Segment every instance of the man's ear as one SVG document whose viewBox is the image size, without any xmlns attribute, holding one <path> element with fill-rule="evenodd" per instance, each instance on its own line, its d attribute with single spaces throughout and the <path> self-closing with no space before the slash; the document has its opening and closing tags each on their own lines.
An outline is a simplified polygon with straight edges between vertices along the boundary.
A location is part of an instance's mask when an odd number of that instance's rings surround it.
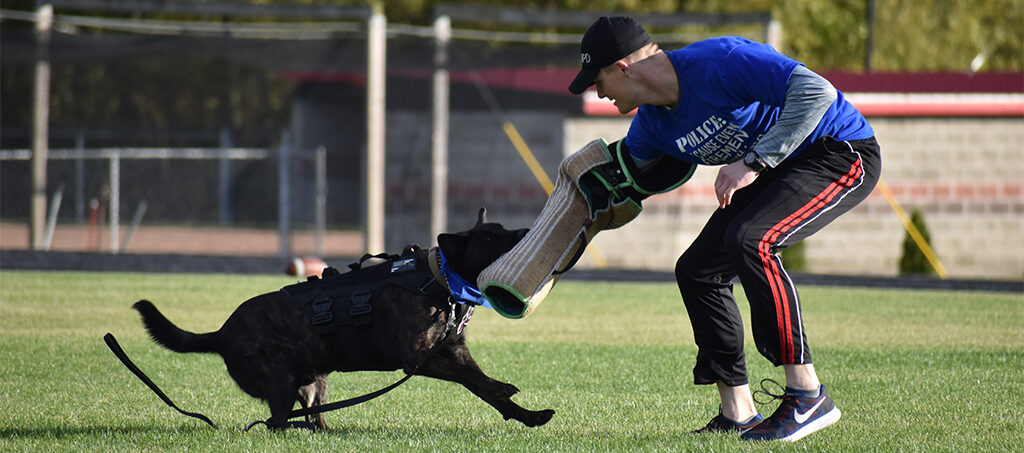
<svg viewBox="0 0 1024 453">
<path fill-rule="evenodd" d="M 443 233 L 438 236 L 438 245 L 444 255 L 448 258 L 465 256 L 468 238 L 464 235 Z"/>
<path fill-rule="evenodd" d="M 626 76 L 630 75 L 630 65 L 625 59 L 621 59 L 613 63 L 616 67 L 617 70 L 622 72 Z"/>
</svg>

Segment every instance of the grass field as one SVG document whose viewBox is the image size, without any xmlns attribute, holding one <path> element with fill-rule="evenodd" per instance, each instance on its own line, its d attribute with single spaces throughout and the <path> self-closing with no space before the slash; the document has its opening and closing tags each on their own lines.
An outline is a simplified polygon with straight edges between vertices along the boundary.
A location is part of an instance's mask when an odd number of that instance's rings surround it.
<svg viewBox="0 0 1024 453">
<path fill-rule="evenodd" d="M 500 414 L 456 384 L 418 377 L 375 401 L 327 414 L 330 431 L 272 433 L 261 427 L 243 433 L 246 423 L 269 416 L 266 406 L 239 391 L 216 355 L 177 354 L 158 347 L 146 337 L 131 304 L 141 298 L 152 299 L 171 320 L 191 331 L 215 330 L 242 300 L 292 282 L 287 277 L 216 275 L 5 272 L 0 277 L 0 451 L 516 451 L 900 451 L 1024 451 L 1024 294 L 802 287 L 805 320 L 820 377 L 844 414 L 839 424 L 794 444 L 746 443 L 731 435 L 693 435 L 688 432 L 703 425 L 718 410 L 715 388 L 692 386 L 691 368 L 696 349 L 685 312 L 673 285 L 563 281 L 528 320 L 508 320 L 481 309 L 468 330 L 472 353 L 490 376 L 516 385 L 523 391 L 514 398 L 525 408 L 557 410 L 551 422 L 537 429 L 501 419 Z M 136 363 L 183 409 L 204 413 L 222 428 L 215 430 L 166 406 L 119 363 L 100 338 L 111 331 Z M 401 373 L 333 373 L 331 400 L 358 395 L 391 384 Z M 748 337 L 748 360 L 752 383 L 768 377 L 782 381 L 782 373 L 758 355 Z M 773 412 L 774 404 L 759 408 L 765 416 Z"/>
</svg>

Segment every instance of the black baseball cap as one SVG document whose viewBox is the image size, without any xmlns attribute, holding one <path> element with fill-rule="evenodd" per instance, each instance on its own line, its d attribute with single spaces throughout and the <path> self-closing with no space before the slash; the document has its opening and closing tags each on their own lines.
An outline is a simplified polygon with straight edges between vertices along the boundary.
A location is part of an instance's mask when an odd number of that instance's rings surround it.
<svg viewBox="0 0 1024 453">
<path fill-rule="evenodd" d="M 620 16 L 609 17 L 603 16 L 590 26 L 581 41 L 581 58 L 582 68 L 570 85 L 568 90 L 574 94 L 580 94 L 593 84 L 596 77 L 601 69 L 623 58 L 652 41 L 642 26 L 630 17 Z"/>
</svg>

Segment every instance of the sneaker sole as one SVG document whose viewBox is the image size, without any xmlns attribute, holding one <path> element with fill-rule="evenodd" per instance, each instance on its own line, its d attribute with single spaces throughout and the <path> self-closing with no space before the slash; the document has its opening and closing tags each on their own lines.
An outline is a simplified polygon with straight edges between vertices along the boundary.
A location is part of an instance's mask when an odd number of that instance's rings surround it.
<svg viewBox="0 0 1024 453">
<path fill-rule="evenodd" d="M 797 441 L 815 432 L 825 428 L 837 422 L 841 418 L 841 413 L 837 407 L 827 413 L 817 418 L 786 437 L 779 439 L 780 441 L 791 442 Z"/>
</svg>

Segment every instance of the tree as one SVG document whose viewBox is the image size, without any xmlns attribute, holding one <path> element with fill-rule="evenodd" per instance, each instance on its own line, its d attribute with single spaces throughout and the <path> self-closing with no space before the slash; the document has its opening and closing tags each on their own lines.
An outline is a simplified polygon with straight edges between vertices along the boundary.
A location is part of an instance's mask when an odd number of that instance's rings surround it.
<svg viewBox="0 0 1024 453">
<path fill-rule="evenodd" d="M 918 244 L 916 243 L 908 232 L 905 236 L 903 243 L 903 253 L 899 262 L 899 275 L 915 274 L 920 275 L 935 275 L 935 270 Z M 925 243 L 931 245 L 930 235 L 924 221 L 923 216 L 919 208 L 914 208 L 911 214 L 911 222 L 921 234 Z"/>
</svg>

